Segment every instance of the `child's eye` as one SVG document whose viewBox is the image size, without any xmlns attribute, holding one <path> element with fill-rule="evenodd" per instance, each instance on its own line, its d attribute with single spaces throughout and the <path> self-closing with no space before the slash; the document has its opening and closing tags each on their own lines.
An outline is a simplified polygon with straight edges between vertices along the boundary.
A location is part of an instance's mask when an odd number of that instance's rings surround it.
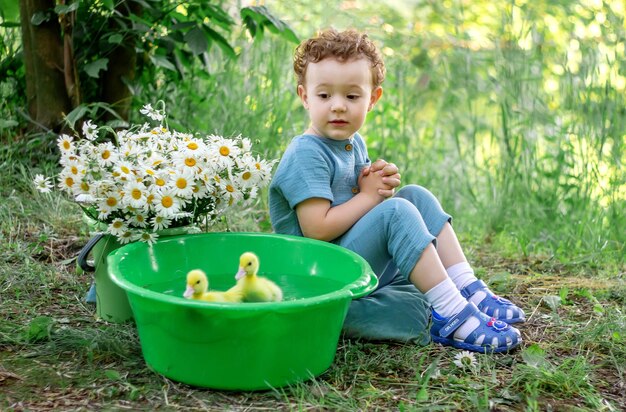
<svg viewBox="0 0 626 412">
<path fill-rule="evenodd" d="M 319 93 L 318 96 L 319 97 L 322 99 L 327 99 L 329 96 L 329 94 L 325 93 Z"/>
<path fill-rule="evenodd" d="M 349 95 L 346 97 L 350 100 L 355 100 L 359 98 L 359 95 Z"/>
</svg>

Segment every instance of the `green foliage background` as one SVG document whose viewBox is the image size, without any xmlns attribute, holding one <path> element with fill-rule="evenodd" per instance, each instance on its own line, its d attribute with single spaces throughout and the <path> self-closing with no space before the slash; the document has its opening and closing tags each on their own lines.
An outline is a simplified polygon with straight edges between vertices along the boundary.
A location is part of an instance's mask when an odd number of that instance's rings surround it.
<svg viewBox="0 0 626 412">
<path fill-rule="evenodd" d="M 547 254 L 563 260 L 624 262 L 626 179 L 625 169 L 626 107 L 624 100 L 626 78 L 624 2 L 620 0 L 528 1 L 491 2 L 458 0 L 385 2 L 347 1 L 313 2 L 298 0 L 288 2 L 268 1 L 263 3 L 304 38 L 325 27 L 365 29 L 383 50 L 387 66 L 384 97 L 370 114 L 364 130 L 372 158 L 382 157 L 399 165 L 405 183 L 416 183 L 429 187 L 455 217 L 456 229 L 475 241 L 491 243 L 504 254 Z M 278 158 L 292 136 L 304 130 L 308 118 L 298 102 L 290 63 L 295 44 L 269 33 L 253 39 L 243 30 L 233 29 L 229 40 L 237 57 L 229 58 L 222 48 L 211 48 L 202 63 L 188 64 L 182 76 L 162 67 L 155 67 L 135 85 L 134 113 L 144 103 L 164 100 L 174 126 L 208 133 L 243 134 L 257 141 L 256 148 L 267 156 Z M 10 77 L 0 80 L 0 133 L 12 149 L 5 149 L 3 157 L 24 160 L 27 155 L 15 155 L 17 147 L 36 147 L 51 152 L 43 137 L 20 134 L 25 122 L 19 92 L 22 88 L 19 65 Z M 13 27 L 2 27 L 3 54 L 19 57 L 19 33 Z M 32 174 L 53 167 L 40 161 L 29 164 Z"/>
</svg>

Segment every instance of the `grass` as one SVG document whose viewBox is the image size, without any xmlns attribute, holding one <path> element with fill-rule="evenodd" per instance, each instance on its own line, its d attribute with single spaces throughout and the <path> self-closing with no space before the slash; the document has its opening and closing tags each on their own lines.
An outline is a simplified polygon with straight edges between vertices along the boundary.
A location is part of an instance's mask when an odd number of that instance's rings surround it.
<svg viewBox="0 0 626 412">
<path fill-rule="evenodd" d="M 469 256 L 481 277 L 489 281 L 496 291 L 522 304 L 530 317 L 522 329 L 524 343 L 521 349 L 509 355 L 478 356 L 475 367 L 462 370 L 452 362 L 457 351 L 433 345 L 423 346 L 384 342 L 368 342 L 340 339 L 334 363 L 326 372 L 312 380 L 269 391 L 251 392 L 230 392 L 190 387 L 158 375 L 145 364 L 134 324 L 111 324 L 94 318 L 95 308 L 81 301 L 91 281 L 88 275 L 75 273 L 75 255 L 88 238 L 80 220 L 66 217 L 79 215 L 75 206 L 56 196 L 39 196 L 33 193 L 17 168 L 15 180 L 3 178 L 2 193 L 6 201 L 0 210 L 3 241 L 0 247 L 0 318 L 0 410 L 184 409 L 189 410 L 513 410 L 620 410 L 626 408 L 623 384 L 626 371 L 625 269 L 587 262 L 565 264 L 550 256 L 505 256 L 494 246 L 462 235 Z M 246 210 L 235 214 L 235 230 L 258 229 L 258 219 L 248 219 Z"/>
</svg>

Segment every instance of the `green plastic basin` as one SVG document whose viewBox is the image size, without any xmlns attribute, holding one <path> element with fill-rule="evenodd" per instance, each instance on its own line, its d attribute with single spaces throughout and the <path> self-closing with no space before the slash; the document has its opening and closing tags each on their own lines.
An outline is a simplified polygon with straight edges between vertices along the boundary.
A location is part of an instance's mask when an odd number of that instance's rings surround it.
<svg viewBox="0 0 626 412">
<path fill-rule="evenodd" d="M 135 243 L 124 246 L 111 253 L 108 258 L 109 275 L 113 281 L 126 291 L 134 316 L 144 358 L 148 365 L 168 378 L 195 386 L 234 390 L 253 390 L 284 386 L 294 382 L 309 379 L 322 373 L 331 365 L 334 358 L 343 322 L 351 300 L 366 295 L 376 288 L 377 278 L 365 260 L 355 253 L 332 244 L 299 237 L 259 233 L 206 233 L 171 237 L 152 244 Z M 185 277 L 189 270 L 199 268 L 207 273 L 211 289 L 224 290 L 234 284 L 240 254 L 250 250 L 259 256 L 260 264 L 259 274 L 276 282 L 286 295 L 283 302 L 261 303 L 209 303 L 184 299 Z"/>
</svg>

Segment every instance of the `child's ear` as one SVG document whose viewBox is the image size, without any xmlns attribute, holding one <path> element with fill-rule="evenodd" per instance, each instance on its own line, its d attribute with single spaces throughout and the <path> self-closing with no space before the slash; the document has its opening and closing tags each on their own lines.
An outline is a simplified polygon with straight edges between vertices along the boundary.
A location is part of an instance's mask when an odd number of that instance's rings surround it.
<svg viewBox="0 0 626 412">
<path fill-rule="evenodd" d="M 373 108 L 376 103 L 381 97 L 383 93 L 383 90 L 381 86 L 377 86 L 372 92 L 369 103 L 368 110 L 369 111 Z"/>
<path fill-rule="evenodd" d="M 298 85 L 297 89 L 297 93 L 300 98 L 305 109 L 308 110 L 308 98 L 305 87 L 302 85 Z"/>
</svg>

